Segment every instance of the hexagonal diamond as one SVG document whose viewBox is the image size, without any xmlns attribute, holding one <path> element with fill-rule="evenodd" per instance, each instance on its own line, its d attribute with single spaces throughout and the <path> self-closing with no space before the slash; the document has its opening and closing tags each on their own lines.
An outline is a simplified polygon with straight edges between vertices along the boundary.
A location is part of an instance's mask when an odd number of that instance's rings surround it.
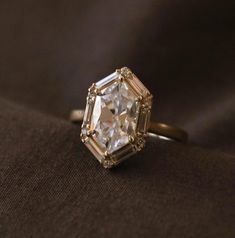
<svg viewBox="0 0 235 238">
<path fill-rule="evenodd" d="M 119 149 L 129 143 L 129 138 L 135 136 L 138 117 L 139 111 L 139 105 L 138 100 L 135 94 L 131 88 L 126 81 L 118 79 L 117 75 L 110 79 L 114 81 L 110 86 L 110 84 L 106 87 L 104 87 L 96 97 L 95 103 L 91 120 L 91 130 L 95 132 L 93 137 L 102 148 L 111 153 Z"/>
<path fill-rule="evenodd" d="M 118 164 L 143 148 L 145 143 L 144 137 L 147 135 L 149 124 L 149 120 L 151 112 L 152 96 L 148 90 L 135 75 L 127 67 L 123 67 L 96 83 L 89 88 L 88 93 L 86 108 L 84 115 L 81 133 L 81 140 L 88 148 L 102 165 L 106 168 L 110 168 Z"/>
</svg>

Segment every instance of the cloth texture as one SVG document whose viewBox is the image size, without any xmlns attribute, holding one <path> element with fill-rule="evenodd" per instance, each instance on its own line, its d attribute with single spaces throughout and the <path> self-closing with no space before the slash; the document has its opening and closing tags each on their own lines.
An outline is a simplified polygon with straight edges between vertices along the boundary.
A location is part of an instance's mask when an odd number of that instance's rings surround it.
<svg viewBox="0 0 235 238">
<path fill-rule="evenodd" d="M 235 39 L 234 22 L 234 2 L 227 0 L 223 1 L 195 0 L 158 1 L 152 0 L 89 1 L 73 0 L 10 1 L 2 0 L 0 4 L 0 200 L 0 238 L 57 237 L 166 237 L 235 238 L 235 96 L 234 45 Z M 152 119 L 181 127 L 189 132 L 189 144 L 149 139 L 145 149 L 116 168 L 109 170 L 102 168 L 93 156 L 79 140 L 80 128 L 68 121 L 69 111 L 75 108 L 84 108 L 88 86 L 123 66 L 129 66 L 154 95 Z"/>
</svg>

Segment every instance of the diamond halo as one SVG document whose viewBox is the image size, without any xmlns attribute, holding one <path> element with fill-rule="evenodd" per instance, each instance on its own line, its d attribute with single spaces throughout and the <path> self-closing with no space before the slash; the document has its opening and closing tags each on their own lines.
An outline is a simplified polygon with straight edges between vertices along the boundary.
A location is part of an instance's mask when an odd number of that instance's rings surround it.
<svg viewBox="0 0 235 238">
<path fill-rule="evenodd" d="M 109 168 L 113 167 L 142 149 L 145 144 L 145 137 L 148 131 L 152 104 L 152 96 L 146 87 L 141 82 L 131 71 L 128 67 L 123 67 L 91 86 L 88 91 L 87 101 L 81 132 L 81 139 L 82 141 L 105 168 Z"/>
</svg>

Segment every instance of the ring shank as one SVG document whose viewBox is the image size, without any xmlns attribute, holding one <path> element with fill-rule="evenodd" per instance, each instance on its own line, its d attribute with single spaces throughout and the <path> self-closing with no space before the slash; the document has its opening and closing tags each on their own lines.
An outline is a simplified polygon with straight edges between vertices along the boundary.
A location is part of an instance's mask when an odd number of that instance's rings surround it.
<svg viewBox="0 0 235 238">
<path fill-rule="evenodd" d="M 150 125 L 150 127 L 148 131 L 149 133 L 149 135 L 154 134 L 160 137 L 168 138 L 172 140 L 183 142 L 186 142 L 188 138 L 188 137 L 187 133 L 183 130 L 179 128 L 169 125 L 163 123 L 155 122 L 151 122 Z M 83 120 L 84 114 L 84 110 L 72 110 L 70 116 L 70 121 L 71 121 L 75 123 L 82 122 Z"/>
<path fill-rule="evenodd" d="M 155 134 L 162 137 L 169 138 L 169 139 L 181 142 L 187 142 L 188 137 L 187 133 L 183 130 L 179 128 L 169 125 L 162 123 L 155 122 L 151 122 L 150 125 L 149 131 L 147 132 Z"/>
</svg>

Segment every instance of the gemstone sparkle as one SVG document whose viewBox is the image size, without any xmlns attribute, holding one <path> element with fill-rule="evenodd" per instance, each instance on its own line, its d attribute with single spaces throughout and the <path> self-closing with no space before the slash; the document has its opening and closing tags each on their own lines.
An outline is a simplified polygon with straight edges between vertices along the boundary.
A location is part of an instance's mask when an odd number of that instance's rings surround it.
<svg viewBox="0 0 235 238">
<path fill-rule="evenodd" d="M 114 167 L 137 152 L 143 149 L 149 125 L 150 125 L 149 120 L 151 112 L 152 100 L 152 96 L 148 90 L 131 70 L 126 67 L 125 66 L 97 82 L 92 84 L 88 91 L 87 102 L 81 129 L 81 140 L 101 164 L 106 168 Z"/>
<path fill-rule="evenodd" d="M 135 94 L 128 84 L 128 83 L 122 80 L 118 80 L 117 77 L 114 82 L 110 85 L 101 90 L 100 94 L 96 96 L 95 103 L 91 120 L 91 128 L 94 132 L 94 138 L 101 147 L 108 152 L 111 153 L 115 151 L 129 143 L 129 138 L 135 136 L 139 110 L 139 105 L 138 100 Z"/>
</svg>

